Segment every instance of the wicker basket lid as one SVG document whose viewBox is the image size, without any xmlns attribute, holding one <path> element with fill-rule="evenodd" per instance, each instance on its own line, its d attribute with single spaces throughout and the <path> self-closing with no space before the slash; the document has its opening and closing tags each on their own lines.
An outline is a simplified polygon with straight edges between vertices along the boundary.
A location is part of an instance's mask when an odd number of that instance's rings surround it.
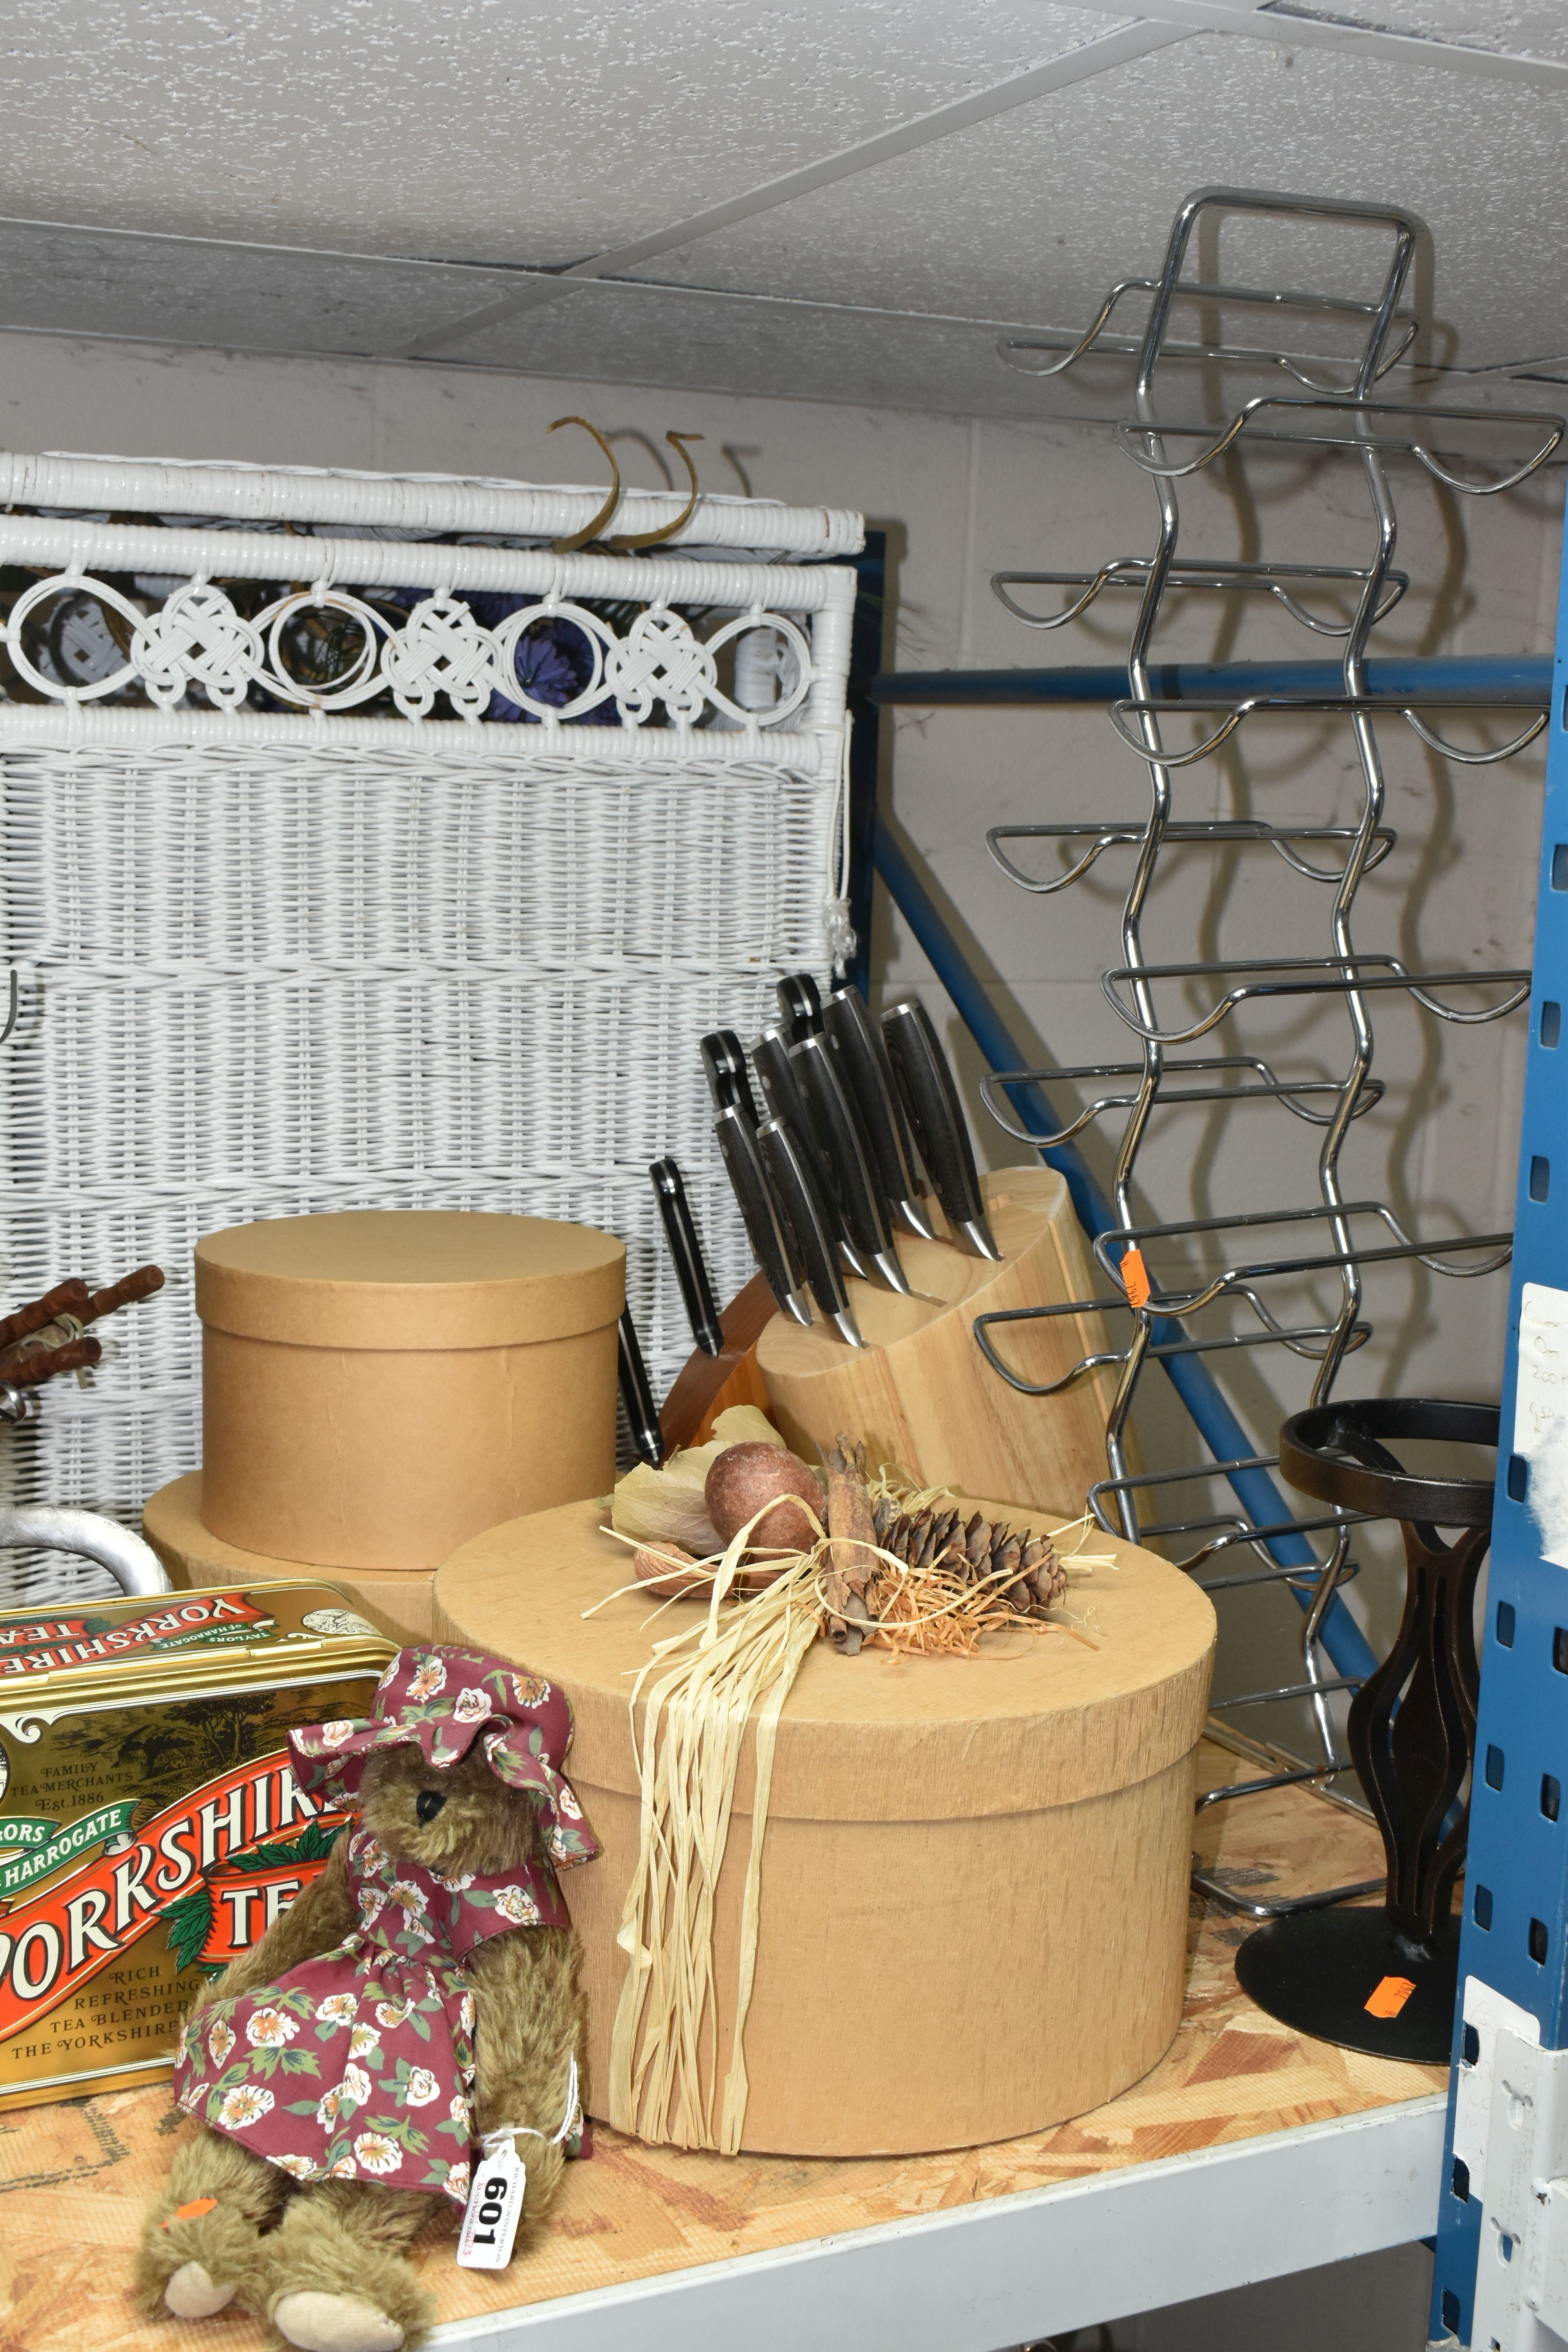
<svg viewBox="0 0 1568 2352">
<path fill-rule="evenodd" d="M 485 1212 L 370 1210 L 274 1219 L 226 1229 L 202 1238 L 195 1249 L 195 1304 L 203 1324 L 240 1337 L 304 1347 L 384 1350 L 431 1350 L 530 1345 L 600 1328 L 616 1321 L 624 1303 L 626 1245 L 615 1236 L 575 1223 Z"/>
</svg>

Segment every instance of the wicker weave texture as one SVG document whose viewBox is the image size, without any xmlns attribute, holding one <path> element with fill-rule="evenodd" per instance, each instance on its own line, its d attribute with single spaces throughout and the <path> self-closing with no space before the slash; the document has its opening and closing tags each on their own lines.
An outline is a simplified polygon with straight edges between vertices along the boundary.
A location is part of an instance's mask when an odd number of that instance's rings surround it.
<svg viewBox="0 0 1568 2352">
<path fill-rule="evenodd" d="M 395 538 L 454 532 L 503 534 L 513 543 L 538 544 L 579 532 L 602 509 L 602 488 L 438 474 L 391 476 L 355 470 L 78 454 L 0 452 L 0 501 L 8 507 L 162 512 L 275 525 L 279 520 L 370 527 Z M 852 554 L 864 545 L 864 520 L 843 509 L 792 507 L 766 499 L 704 492 L 680 523 L 687 501 L 679 492 L 626 489 L 614 513 L 615 530 L 634 534 L 677 526 L 666 544 L 679 551 L 710 549 L 822 559 Z"/>
<path fill-rule="evenodd" d="M 668 1150 L 680 1160 L 722 1297 L 752 1270 L 713 1150 L 695 1040 L 718 1024 L 752 1034 L 773 1010 L 773 979 L 785 968 L 826 969 L 837 816 L 836 781 L 767 763 L 674 752 L 667 762 L 595 760 L 591 740 L 558 757 L 518 746 L 521 730 L 486 729 L 463 752 L 427 745 L 411 726 L 405 749 L 174 741 L 153 748 L 11 746 L 0 760 L 0 925 L 21 981 L 21 1020 L 1 1056 L 4 1297 L 30 1297 L 68 1273 L 103 1281 L 148 1258 L 184 1276 L 200 1234 L 252 1217 L 363 1206 L 448 1206 L 533 1211 L 607 1226 L 629 1244 L 629 1292 L 657 1384 L 666 1385 L 690 1347 L 645 1169 Z M 133 1519 L 147 1491 L 199 1461 L 199 1334 L 187 1280 L 120 1319 L 116 1352 L 87 1394 L 57 1383 L 36 1423 L 4 1438 L 6 1485 L 20 1497 L 84 1502 Z M 37 1589 L 37 1563 L 13 1570 L 12 1591 Z M 80 1582 L 47 1565 L 51 1591 Z"/>
<path fill-rule="evenodd" d="M 852 571 L 816 560 L 861 544 L 858 516 L 757 501 L 628 496 L 617 528 L 677 530 L 679 546 L 570 545 L 596 517 L 599 494 L 527 484 L 0 454 L 0 940 L 20 982 L 20 1022 L 0 1055 L 0 1304 L 35 1295 L 68 1273 L 100 1282 L 151 1258 L 176 1276 L 173 1290 L 127 1315 L 92 1391 L 48 1390 L 39 1420 L 0 1439 L 0 1479 L 22 1498 L 86 1503 L 133 1519 L 149 1490 L 199 1461 L 199 1340 L 187 1273 L 200 1234 L 258 1216 L 400 1204 L 532 1211 L 606 1226 L 629 1244 L 628 1290 L 656 1382 L 668 1383 L 689 1346 L 645 1170 L 656 1154 L 679 1156 L 722 1297 L 752 1271 L 712 1147 L 695 1041 L 710 1026 L 758 1027 L 784 969 L 823 969 L 843 946 L 840 862 Z M 0 1570 L 0 1590 L 78 1590 L 85 1573 L 48 1559 Z"/>
</svg>

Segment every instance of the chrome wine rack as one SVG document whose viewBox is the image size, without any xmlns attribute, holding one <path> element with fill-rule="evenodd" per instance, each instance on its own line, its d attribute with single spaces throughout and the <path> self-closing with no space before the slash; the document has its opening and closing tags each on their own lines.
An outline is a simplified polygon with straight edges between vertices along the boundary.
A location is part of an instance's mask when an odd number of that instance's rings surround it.
<svg viewBox="0 0 1568 2352">
<path fill-rule="evenodd" d="M 1158 278 L 1123 281 L 1072 350 L 1040 365 L 1032 346 L 1004 345 L 1003 356 L 1036 373 L 1061 373 L 1088 356 L 1128 292 L 1150 296 L 1130 419 L 1116 427 L 1121 448 L 1155 488 L 1159 530 L 1152 554 L 1111 559 L 1091 572 L 998 572 L 992 588 L 1015 618 L 1038 632 L 1065 628 L 1107 594 L 1136 594 L 1124 697 L 1110 707 L 1110 723 L 1149 775 L 1148 814 L 1093 822 L 1002 825 L 987 836 L 992 854 L 1015 884 L 1044 898 L 1071 887 L 1105 857 L 1131 851 L 1134 867 L 1121 915 L 1121 961 L 1102 974 L 1102 991 L 1135 1044 L 1127 1060 L 994 1073 L 983 1083 L 987 1107 L 1005 1132 L 1038 1150 L 1065 1146 L 1097 1121 L 1119 1122 L 1110 1226 L 1092 1244 L 1109 1287 L 1095 1298 L 978 1318 L 975 1337 L 994 1370 L 1023 1394 L 1047 1395 L 1109 1365 L 1117 1377 L 1107 1432 L 1108 1473 L 1089 1499 L 1108 1531 L 1182 1548 L 1189 1572 L 1219 1562 L 1207 1591 L 1282 1582 L 1301 1603 L 1302 1681 L 1215 1699 L 1218 1709 L 1307 1701 L 1321 1759 L 1217 1793 L 1228 1796 L 1344 1770 L 1329 1695 L 1359 1686 L 1360 1672 L 1333 1673 L 1331 1649 L 1364 1653 L 1336 1599 L 1357 1568 L 1350 1549 L 1362 1515 L 1342 1509 L 1267 1516 L 1233 1499 L 1183 1503 L 1181 1491 L 1278 1469 L 1272 1452 L 1137 1473 L 1129 1452 L 1130 1416 L 1148 1366 L 1178 1357 L 1279 1348 L 1311 1367 L 1310 1402 L 1326 1402 L 1347 1359 L 1371 1338 L 1363 1278 L 1370 1265 L 1412 1260 L 1445 1278 L 1471 1279 L 1500 1268 L 1510 1255 L 1509 1234 L 1414 1233 L 1385 1201 L 1348 1197 L 1340 1167 L 1347 1136 L 1385 1090 L 1373 1073 L 1373 1004 L 1394 992 L 1447 1024 L 1503 1019 L 1529 996 L 1528 970 L 1420 969 L 1356 939 L 1357 893 L 1392 848 L 1379 730 L 1404 724 L 1442 757 L 1471 767 L 1510 759 L 1546 726 L 1543 708 L 1495 748 L 1468 749 L 1445 735 L 1443 712 L 1501 707 L 1449 692 L 1398 700 L 1368 690 L 1372 633 L 1405 594 L 1389 458 L 1413 459 L 1454 494 L 1484 498 L 1521 483 L 1550 458 L 1568 430 L 1563 417 L 1531 411 L 1431 406 L 1386 397 L 1378 388 L 1419 331 L 1403 299 L 1418 225 L 1401 210 L 1248 190 L 1204 189 L 1182 204 Z M 1359 471 L 1368 503 L 1368 543 L 1354 564 L 1209 560 L 1184 548 L 1178 485 L 1257 441 L 1336 450 Z M 1316 1199 L 1223 1216 L 1151 1223 L 1134 1208 L 1140 1156 L 1160 1113 L 1177 1105 L 1274 1102 L 1317 1138 Z M 1268 849 L 1332 899 L 1324 950 L 1262 961 L 1152 962 L 1144 949 L 1144 913 L 1167 851 Z M 1224 703 L 1162 698 L 1153 692 L 1153 646 L 1173 597 L 1270 598 L 1312 635 L 1342 641 L 1342 692 L 1258 692 Z M 1304 713 L 1342 725 L 1353 745 L 1362 785 L 1360 816 L 1346 824 L 1181 817 L 1174 809 L 1181 777 L 1275 715 Z M 1387 236 L 1387 266 L 1373 299 L 1233 285 L 1184 274 L 1195 230 L 1239 214 Z M 1350 1034 L 1344 1076 L 1294 1076 L 1257 1050 L 1189 1051 L 1252 1006 L 1315 997 L 1342 1002 Z M 1122 1318 L 1126 1338 L 1044 1386 L 1008 1366 L 1004 1324 L 1089 1310 Z M 1177 311 L 1190 304 L 1272 320 L 1290 312 L 1335 330 L 1350 354 L 1332 371 L 1279 348 L 1173 335 Z M 1214 423 L 1171 422 L 1173 373 L 1199 362 L 1213 384 L 1236 366 L 1295 380 L 1293 391 L 1264 390 Z M 1078 1115 L 1047 1136 L 1016 1116 L 1009 1092 L 1045 1080 L 1086 1090 Z M 1458 470 L 1438 447 L 1480 425 L 1512 452 L 1483 477 Z M 1058 844 L 1064 869 L 1040 877 L 1014 855 L 1021 841 Z M 1333 1307 L 1301 1319 L 1281 1298 L 1309 1282 L 1326 1283 Z M 1203 1891 L 1254 1917 L 1295 1906 L 1247 1900 L 1204 1879 Z M 1191 747 L 1169 740 L 1194 713 L 1214 719 Z M 1065 590 L 1058 608 L 1041 612 L 1026 592 Z"/>
</svg>

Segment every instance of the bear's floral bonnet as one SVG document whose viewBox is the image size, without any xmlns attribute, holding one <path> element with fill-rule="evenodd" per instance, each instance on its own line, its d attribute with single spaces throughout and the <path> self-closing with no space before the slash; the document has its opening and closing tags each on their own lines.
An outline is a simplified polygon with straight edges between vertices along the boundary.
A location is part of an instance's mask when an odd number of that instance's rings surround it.
<svg viewBox="0 0 1568 2352">
<path fill-rule="evenodd" d="M 535 1799 L 547 1854 L 558 1868 L 591 1860 L 600 1850 L 563 1770 L 574 1731 L 570 1706 L 563 1694 L 544 1678 L 485 1654 L 453 1646 L 399 1650 L 382 1676 L 370 1718 L 333 1720 L 289 1732 L 289 1748 L 300 1789 L 353 1804 L 366 1757 L 377 1749 L 401 1744 L 417 1744 L 427 1765 L 439 1773 L 467 1757 L 477 1741 L 497 1778 Z"/>
</svg>

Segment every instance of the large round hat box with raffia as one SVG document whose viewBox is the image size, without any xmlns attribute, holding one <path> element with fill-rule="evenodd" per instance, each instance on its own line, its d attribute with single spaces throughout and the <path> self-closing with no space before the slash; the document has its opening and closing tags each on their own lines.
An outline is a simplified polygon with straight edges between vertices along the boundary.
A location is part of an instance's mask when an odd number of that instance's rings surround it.
<svg viewBox="0 0 1568 2352">
<path fill-rule="evenodd" d="M 590 2113 L 648 2139 L 813 2157 L 910 2153 L 1015 2137 L 1095 2107 L 1145 2074 L 1171 2042 L 1181 2014 L 1195 1750 L 1205 1718 L 1215 1630 L 1213 1606 L 1185 1576 L 1144 1550 L 1095 1534 L 1093 1571 L 1069 1586 L 1067 1622 L 988 1654 L 911 1657 L 868 1647 L 851 1660 L 820 1639 L 809 1648 L 778 1718 L 752 1908 L 754 1953 L 745 2002 L 746 1902 L 756 1783 L 754 1726 L 743 1737 L 710 1919 L 698 1917 L 689 1948 L 700 1957 L 675 2004 L 687 2053 L 639 2043 L 613 2068 L 612 2042 L 628 1966 L 617 1937 L 640 1855 L 642 1809 L 629 1696 L 658 1640 L 693 1623 L 700 1603 L 656 1604 L 631 1591 L 627 1549 L 603 1531 L 603 1509 L 578 1503 L 495 1527 L 455 1550 L 435 1580 L 436 1638 L 509 1656 L 560 1684 L 576 1717 L 569 1773 L 604 1851 L 563 1883 L 586 1954 Z M 1049 1526 L 1040 1516 L 995 1507 L 1017 1525 Z M 707 1835 L 723 1836 L 714 1788 Z"/>
</svg>

